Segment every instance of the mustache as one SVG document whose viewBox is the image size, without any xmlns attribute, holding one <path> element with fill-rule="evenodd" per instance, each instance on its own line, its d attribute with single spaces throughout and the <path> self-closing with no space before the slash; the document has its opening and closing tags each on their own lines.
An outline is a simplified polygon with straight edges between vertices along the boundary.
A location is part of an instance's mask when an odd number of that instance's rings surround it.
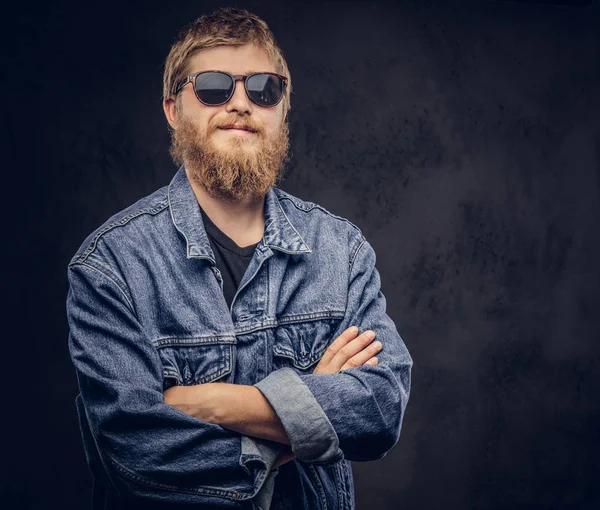
<svg viewBox="0 0 600 510">
<path fill-rule="evenodd" d="M 252 121 L 248 119 L 244 120 L 235 117 L 230 119 L 226 119 L 222 121 L 216 122 L 212 125 L 212 131 L 223 127 L 235 125 L 255 132 L 260 134 L 262 133 L 262 129 Z"/>
</svg>

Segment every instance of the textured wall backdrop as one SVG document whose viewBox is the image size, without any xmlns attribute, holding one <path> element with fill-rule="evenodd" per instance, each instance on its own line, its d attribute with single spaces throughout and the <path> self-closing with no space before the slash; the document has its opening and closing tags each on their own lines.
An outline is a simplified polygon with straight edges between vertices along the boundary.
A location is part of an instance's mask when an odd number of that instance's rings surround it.
<svg viewBox="0 0 600 510">
<path fill-rule="evenodd" d="M 390 313 L 414 358 L 413 388 L 399 444 L 377 463 L 354 464 L 358 509 L 599 509 L 597 486 L 599 469 L 600 239 L 600 98 L 600 9 L 592 1 L 569 7 L 522 2 L 415 1 L 392 4 L 373 2 L 237 2 L 267 19 L 288 59 L 294 87 L 291 116 L 291 159 L 282 188 L 357 223 L 374 246 Z M 161 106 L 161 65 L 180 26 L 226 2 L 187 2 L 14 4 L 5 17 L 3 63 L 9 92 L 4 94 L 5 226 L 10 241 L 2 271 L 7 297 L 4 422 L 7 447 L 0 487 L 8 508 L 87 509 L 92 486 L 80 442 L 74 406 L 77 384 L 67 351 L 66 264 L 85 236 L 112 214 L 168 182 L 176 169 L 168 157 L 168 132 Z"/>
</svg>

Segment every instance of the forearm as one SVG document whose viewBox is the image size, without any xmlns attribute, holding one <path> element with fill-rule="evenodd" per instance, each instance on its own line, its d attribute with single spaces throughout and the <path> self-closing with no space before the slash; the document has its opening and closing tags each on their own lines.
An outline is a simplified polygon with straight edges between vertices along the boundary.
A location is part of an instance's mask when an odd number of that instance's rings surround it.
<svg viewBox="0 0 600 510">
<path fill-rule="evenodd" d="M 255 437 L 269 440 L 288 445 L 290 442 L 282 423 L 272 407 L 262 393 L 254 386 L 241 385 L 219 382 L 188 386 L 177 386 L 165 391 L 165 401 L 185 412 L 201 420 L 219 425 L 247 436 Z"/>
<path fill-rule="evenodd" d="M 233 430 L 245 435 L 266 439 L 289 445 L 290 441 L 279 418 L 268 401 L 260 391 L 253 386 L 222 383 L 216 383 L 217 388 L 220 398 L 215 401 L 214 419 L 216 423 L 228 429 Z"/>
</svg>

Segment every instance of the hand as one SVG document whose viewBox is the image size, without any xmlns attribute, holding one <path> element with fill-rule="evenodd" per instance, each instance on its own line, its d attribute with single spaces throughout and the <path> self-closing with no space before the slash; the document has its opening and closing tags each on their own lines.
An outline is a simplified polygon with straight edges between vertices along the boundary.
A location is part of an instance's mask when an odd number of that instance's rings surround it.
<svg viewBox="0 0 600 510">
<path fill-rule="evenodd" d="M 337 373 L 341 370 L 360 366 L 364 364 L 377 365 L 378 360 L 374 355 L 382 349 L 381 342 L 371 343 L 375 336 L 373 330 L 368 330 L 364 332 L 357 337 L 358 328 L 354 327 L 350 327 L 334 340 L 327 349 L 313 372 L 315 374 Z"/>
</svg>

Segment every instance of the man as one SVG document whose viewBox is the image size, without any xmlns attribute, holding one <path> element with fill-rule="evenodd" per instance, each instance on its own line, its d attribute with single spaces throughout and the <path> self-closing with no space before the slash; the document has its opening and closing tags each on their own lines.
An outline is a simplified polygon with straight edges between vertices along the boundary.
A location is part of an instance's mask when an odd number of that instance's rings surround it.
<svg viewBox="0 0 600 510">
<path fill-rule="evenodd" d="M 355 508 L 351 462 L 381 459 L 397 442 L 409 395 L 412 359 L 386 310 L 373 250 L 357 226 L 313 203 L 301 200 L 276 187 L 289 148 L 287 116 L 290 108 L 291 78 L 284 57 L 265 22 L 242 9 L 223 8 L 188 25 L 174 44 L 164 66 L 164 111 L 172 133 L 171 154 L 180 167 L 170 184 L 112 217 L 86 239 L 68 266 L 70 288 L 67 301 L 70 352 L 77 373 L 80 392 L 76 401 L 87 460 L 94 477 L 93 509 L 174 508 Z"/>
</svg>

